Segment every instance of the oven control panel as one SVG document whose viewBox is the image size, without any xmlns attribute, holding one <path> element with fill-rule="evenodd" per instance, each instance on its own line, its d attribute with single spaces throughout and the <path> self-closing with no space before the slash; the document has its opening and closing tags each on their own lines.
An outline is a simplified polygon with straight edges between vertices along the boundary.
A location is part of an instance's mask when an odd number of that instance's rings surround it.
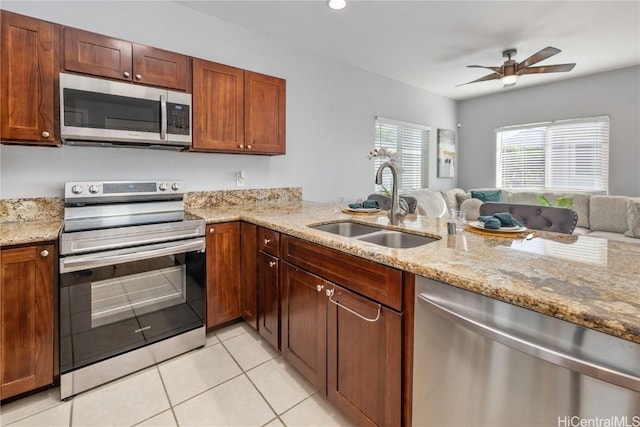
<svg viewBox="0 0 640 427">
<path fill-rule="evenodd" d="M 129 198 L 133 199 L 165 194 L 174 195 L 180 195 L 184 194 L 182 181 L 176 180 L 169 180 L 165 181 L 97 181 L 65 182 L 65 201 L 82 199 L 103 198 Z"/>
</svg>

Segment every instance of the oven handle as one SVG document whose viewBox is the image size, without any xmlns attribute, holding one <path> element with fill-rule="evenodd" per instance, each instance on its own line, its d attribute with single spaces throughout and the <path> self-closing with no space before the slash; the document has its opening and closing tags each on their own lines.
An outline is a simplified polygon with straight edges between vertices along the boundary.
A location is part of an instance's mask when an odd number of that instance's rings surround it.
<svg viewBox="0 0 640 427">
<path fill-rule="evenodd" d="M 192 239 L 187 241 L 171 242 L 141 247 L 128 248 L 119 250 L 67 257 L 60 259 L 60 273 L 66 273 L 99 267 L 154 258 L 157 257 L 195 251 L 205 251 L 205 239 L 201 237 L 196 239 Z"/>
</svg>

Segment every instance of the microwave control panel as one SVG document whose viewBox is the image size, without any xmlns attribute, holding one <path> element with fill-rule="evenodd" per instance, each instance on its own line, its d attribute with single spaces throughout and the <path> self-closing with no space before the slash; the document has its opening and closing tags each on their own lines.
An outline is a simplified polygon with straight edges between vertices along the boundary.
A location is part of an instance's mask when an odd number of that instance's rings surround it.
<svg viewBox="0 0 640 427">
<path fill-rule="evenodd" d="M 181 135 L 190 135 L 190 106 L 185 104 L 180 104 L 167 102 L 167 133 Z"/>
</svg>

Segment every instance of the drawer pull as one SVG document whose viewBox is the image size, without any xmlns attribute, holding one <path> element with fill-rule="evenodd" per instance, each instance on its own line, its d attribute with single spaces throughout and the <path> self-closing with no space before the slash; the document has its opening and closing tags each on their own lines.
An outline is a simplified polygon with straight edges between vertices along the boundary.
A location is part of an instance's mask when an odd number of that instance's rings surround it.
<svg viewBox="0 0 640 427">
<path fill-rule="evenodd" d="M 141 80 L 142 78 L 143 77 L 139 74 L 136 74 L 135 76 L 137 80 Z"/>
<path fill-rule="evenodd" d="M 49 255 L 49 251 L 45 249 L 40 252 L 40 255 L 43 257 L 47 257 Z"/>
<path fill-rule="evenodd" d="M 130 77 L 130 73 L 126 71 L 123 73 L 124 78 L 125 77 Z"/>
<path fill-rule="evenodd" d="M 319 284 L 316 286 L 317 292 L 321 292 L 324 287 L 324 286 Z"/>
<path fill-rule="evenodd" d="M 209 229 L 209 233 L 212 234 L 213 234 L 215 230 L 216 229 L 212 227 L 212 228 Z"/>
<path fill-rule="evenodd" d="M 268 245 L 271 241 L 270 239 L 264 239 L 264 245 Z"/>
<path fill-rule="evenodd" d="M 270 267 L 274 267 L 276 264 L 276 262 L 274 261 L 270 261 L 269 264 Z"/>
<path fill-rule="evenodd" d="M 42 137 L 47 138 L 50 136 L 50 133 L 46 131 L 43 131 L 42 133 Z"/>
<path fill-rule="evenodd" d="M 340 303 L 332 299 L 335 289 L 335 285 L 334 288 L 330 290 L 328 289 L 326 290 L 326 294 L 330 302 L 344 309 L 362 319 L 368 322 L 376 322 L 380 318 L 381 308 L 381 304 L 377 304 L 378 306 L 378 310 L 377 315 L 374 319 L 368 318 L 343 305 Z"/>
</svg>

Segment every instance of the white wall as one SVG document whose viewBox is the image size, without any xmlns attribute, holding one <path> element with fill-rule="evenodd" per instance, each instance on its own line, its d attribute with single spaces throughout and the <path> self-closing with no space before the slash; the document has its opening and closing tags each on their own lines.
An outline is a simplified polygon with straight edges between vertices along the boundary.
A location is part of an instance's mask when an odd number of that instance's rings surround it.
<svg viewBox="0 0 640 427">
<path fill-rule="evenodd" d="M 47 196 L 62 196 L 63 182 L 76 180 L 137 179 L 183 179 L 188 191 L 235 188 L 235 173 L 245 170 L 247 188 L 302 186 L 305 200 L 327 201 L 334 195 L 341 195 L 349 199 L 365 196 L 374 190 L 373 161 L 366 159 L 374 144 L 374 117 L 378 115 L 432 126 L 434 136 L 430 150 L 430 187 L 434 189 L 454 187 L 457 179 L 436 179 L 436 155 L 435 132 L 437 128 L 454 129 L 457 121 L 455 101 L 303 51 L 287 42 L 204 15 L 172 2 L 163 1 L 125 2 L 79 1 L 59 2 L 1 1 L 4 9 L 50 21 L 117 37 L 287 79 L 287 155 L 274 157 L 247 155 L 181 153 L 147 150 L 82 147 L 47 148 L 3 145 L 0 150 L 1 171 L 0 198 Z"/>
<path fill-rule="evenodd" d="M 610 142 L 609 193 L 617 195 L 640 196 L 640 67 L 636 66 L 599 74 L 516 90 L 506 90 L 502 93 L 461 101 L 458 105 L 458 115 L 462 126 L 459 132 L 459 183 L 462 188 L 494 187 L 496 170 L 495 129 L 502 126 L 575 118 L 608 115 L 610 119 Z M 534 75 L 522 77 L 534 79 Z"/>
</svg>

